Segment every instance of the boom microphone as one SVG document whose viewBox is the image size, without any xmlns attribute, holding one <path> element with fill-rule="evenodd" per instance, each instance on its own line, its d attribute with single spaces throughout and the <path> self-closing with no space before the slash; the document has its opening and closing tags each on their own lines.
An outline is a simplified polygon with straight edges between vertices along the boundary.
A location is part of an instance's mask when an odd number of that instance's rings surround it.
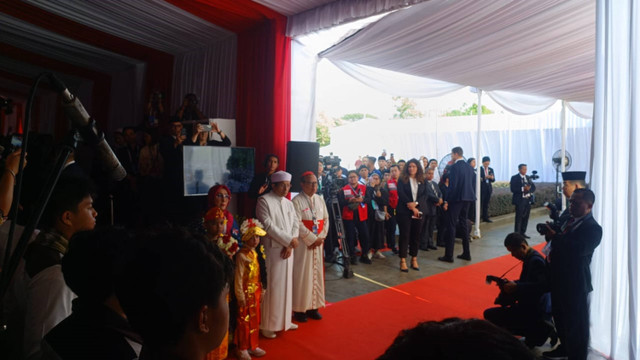
<svg viewBox="0 0 640 360">
<path fill-rule="evenodd" d="M 66 114 L 73 124 L 79 131 L 83 141 L 95 147 L 98 153 L 98 157 L 103 165 L 103 168 L 113 180 L 120 181 L 126 177 L 126 172 L 113 152 L 111 148 L 105 139 L 104 134 L 97 127 L 95 120 L 91 118 L 78 98 L 71 94 L 65 85 L 53 74 L 49 74 L 49 79 L 53 86 L 63 96 L 63 108 Z"/>
</svg>

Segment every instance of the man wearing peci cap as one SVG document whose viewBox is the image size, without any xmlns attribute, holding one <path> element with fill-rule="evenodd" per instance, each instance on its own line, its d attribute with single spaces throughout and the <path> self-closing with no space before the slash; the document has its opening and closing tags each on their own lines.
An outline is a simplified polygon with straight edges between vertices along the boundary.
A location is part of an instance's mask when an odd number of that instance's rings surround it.
<svg viewBox="0 0 640 360">
<path fill-rule="evenodd" d="M 317 320 L 321 319 L 318 309 L 325 306 L 323 255 L 323 245 L 329 229 L 329 215 L 324 200 L 316 192 L 318 185 L 317 179 L 313 172 L 307 171 L 301 175 L 301 185 L 302 191 L 292 200 L 299 219 L 299 239 L 301 243 L 297 249 L 294 259 L 293 288 L 293 303 L 294 319 L 299 322 L 307 322 L 307 317 Z"/>
<path fill-rule="evenodd" d="M 482 167 L 480 168 L 481 182 L 481 217 L 484 222 L 492 223 L 489 217 L 489 211 L 488 213 L 489 204 L 492 193 L 492 183 L 495 182 L 495 176 L 494 171 L 490 166 L 490 157 L 485 155 L 482 159 Z"/>
<path fill-rule="evenodd" d="M 263 305 L 261 311 L 261 322 L 260 326 L 262 335 L 267 338 L 276 338 L 276 331 L 297 329 L 297 325 L 291 323 L 292 301 L 293 267 L 293 251 L 298 245 L 299 224 L 293 203 L 286 198 L 290 188 L 291 174 L 283 171 L 277 171 L 271 175 L 271 191 L 258 198 L 256 213 L 259 220 L 264 226 L 268 236 L 263 238 L 266 258 L 266 268 L 268 288 L 263 298 Z"/>
<path fill-rule="evenodd" d="M 567 200 L 571 198 L 571 196 L 576 189 L 586 188 L 586 171 L 568 171 L 562 173 L 563 182 L 562 191 Z M 570 217 L 569 208 L 567 207 L 562 213 L 559 218 L 558 222 L 561 226 L 568 221 Z"/>
</svg>

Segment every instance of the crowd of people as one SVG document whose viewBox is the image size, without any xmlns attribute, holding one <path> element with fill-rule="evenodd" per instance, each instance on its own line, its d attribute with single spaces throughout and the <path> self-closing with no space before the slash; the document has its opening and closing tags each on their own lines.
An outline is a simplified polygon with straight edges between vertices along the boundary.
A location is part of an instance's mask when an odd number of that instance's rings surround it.
<svg viewBox="0 0 640 360">
<path fill-rule="evenodd" d="M 319 190 L 327 201 L 332 194 L 328 193 L 330 186 L 327 181 L 335 182 L 339 179 L 346 183 L 336 194 L 341 206 L 341 216 L 344 226 L 351 264 L 371 264 L 373 259 L 386 257 L 381 251 L 387 247 L 400 257 L 400 272 L 408 272 L 410 268 L 419 272 L 418 250 L 428 251 L 437 250 L 439 246 L 445 248 L 444 256 L 438 257 L 440 261 L 453 262 L 454 240 L 457 235 L 463 239 L 463 252 L 456 257 L 470 262 L 470 210 L 476 199 L 475 188 L 476 175 L 472 161 L 464 161 L 462 148 L 454 147 L 451 153 L 451 161 L 440 174 L 437 160 L 424 157 L 397 161 L 391 156 L 388 160 L 384 154 L 378 157 L 365 156 L 358 161 L 354 170 L 325 167 L 323 161 L 319 162 L 318 172 L 322 185 Z M 490 158 L 485 156 L 481 167 L 483 199 L 482 216 L 483 221 L 492 222 L 487 211 L 495 176 L 490 164 Z M 331 231 L 325 247 L 326 261 L 334 260 L 335 234 Z M 396 244 L 396 228 L 399 234 Z"/>
<path fill-rule="evenodd" d="M 231 146 L 229 139 L 214 123 L 203 125 L 195 94 L 188 94 L 163 137 L 156 126 L 126 127 L 117 135 L 114 149 L 128 176 L 122 183 L 104 185 L 97 177 L 97 187 L 71 156 L 49 200 L 36 235 L 30 241 L 4 302 L 4 314 L 10 323 L 6 353 L 12 358 L 39 359 L 104 358 L 112 359 L 161 358 L 224 359 L 231 353 L 243 360 L 266 355 L 259 345 L 259 336 L 272 340 L 282 331 L 295 330 L 309 320 L 322 320 L 321 309 L 325 306 L 324 261 L 335 262 L 340 246 L 347 248 L 350 264 L 370 264 L 386 257 L 385 249 L 398 256 L 400 272 L 419 271 L 418 252 L 445 249 L 440 261 L 454 263 L 454 238 L 462 237 L 461 260 L 471 261 L 470 211 L 476 199 L 475 184 L 477 172 L 481 175 L 482 221 L 491 222 L 488 208 L 495 176 L 487 155 L 476 170 L 474 158 L 464 160 L 462 147 L 451 149 L 451 161 L 441 174 L 437 160 L 425 157 L 396 161 L 393 156 L 363 157 L 352 170 L 328 166 L 320 159 L 317 172 L 306 172 L 298 179 L 279 169 L 279 158 L 271 153 L 264 159 L 264 172 L 254 176 L 248 195 L 257 200 L 254 217 L 242 220 L 227 210 L 233 193 L 224 184 L 211 187 L 206 198 L 183 197 L 182 146 Z M 515 233 L 506 238 L 505 247 L 524 264 L 520 280 L 501 283 L 501 291 L 515 299 L 501 307 L 487 310 L 484 317 L 491 322 L 527 339 L 525 345 L 537 346 L 556 331 L 561 344 L 555 352 L 581 358 L 588 341 L 587 295 L 591 288 L 588 266 L 594 248 L 599 244 L 599 226 L 589 214 L 594 201 L 593 193 L 584 189 L 584 179 L 571 182 L 571 173 L 564 180 L 571 206 L 545 234 L 549 242 L 542 255 L 528 246 L 526 232 L 530 201 L 535 188 L 523 163 L 510 182 L 516 213 Z M 0 189 L 0 219 L 11 212 L 11 190 L 19 169 L 17 151 L 7 155 Z M 114 195 L 113 222 L 122 226 L 97 226 L 99 215 L 94 201 L 99 187 Z M 345 243 L 339 244 L 334 219 L 327 202 L 336 197 L 345 231 Z M 500 332 L 486 322 L 444 321 L 464 328 Z M 406 330 L 398 339 L 440 328 L 441 323 L 424 323 L 412 331 Z M 406 343 L 397 340 L 382 358 L 392 358 Z M 299 181 L 302 191 L 289 201 L 291 181 Z M 29 163 L 39 164 L 39 157 L 29 157 Z"/>
</svg>

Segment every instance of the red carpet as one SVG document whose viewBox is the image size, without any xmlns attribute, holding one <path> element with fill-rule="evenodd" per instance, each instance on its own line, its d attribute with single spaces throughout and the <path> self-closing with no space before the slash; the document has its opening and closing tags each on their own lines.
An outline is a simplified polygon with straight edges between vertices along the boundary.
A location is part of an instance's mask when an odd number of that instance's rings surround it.
<svg viewBox="0 0 640 360">
<path fill-rule="evenodd" d="M 415 326 L 419 321 L 440 320 L 447 317 L 482 318 L 483 310 L 492 306 L 499 289 L 494 285 L 487 286 L 484 278 L 488 274 L 499 276 L 520 261 L 508 255 L 497 258 L 456 269 L 401 285 L 335 303 L 322 310 L 323 320 L 319 321 L 310 320 L 306 323 L 300 324 L 298 330 L 278 333 L 278 338 L 271 340 L 260 338 L 260 347 L 267 351 L 266 358 L 279 359 L 373 359 L 382 354 L 401 330 Z M 514 278 L 519 275 L 521 267 L 519 266 L 510 272 L 508 278 Z M 345 286 L 350 281 L 344 278 Z"/>
</svg>

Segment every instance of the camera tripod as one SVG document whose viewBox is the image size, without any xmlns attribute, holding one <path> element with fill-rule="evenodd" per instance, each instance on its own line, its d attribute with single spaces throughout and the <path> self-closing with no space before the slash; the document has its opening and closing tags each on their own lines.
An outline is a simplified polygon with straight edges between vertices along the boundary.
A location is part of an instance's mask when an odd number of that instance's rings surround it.
<svg viewBox="0 0 640 360">
<path fill-rule="evenodd" d="M 344 228 L 341 215 L 341 211 L 337 195 L 337 189 L 331 189 L 328 193 L 329 197 L 328 206 L 328 210 L 330 213 L 331 222 L 335 227 L 338 246 L 341 250 L 340 254 L 336 260 L 335 263 L 343 268 L 343 278 L 352 278 L 354 275 L 351 269 L 349 250 L 349 247 L 344 236 L 345 236 Z"/>
</svg>

